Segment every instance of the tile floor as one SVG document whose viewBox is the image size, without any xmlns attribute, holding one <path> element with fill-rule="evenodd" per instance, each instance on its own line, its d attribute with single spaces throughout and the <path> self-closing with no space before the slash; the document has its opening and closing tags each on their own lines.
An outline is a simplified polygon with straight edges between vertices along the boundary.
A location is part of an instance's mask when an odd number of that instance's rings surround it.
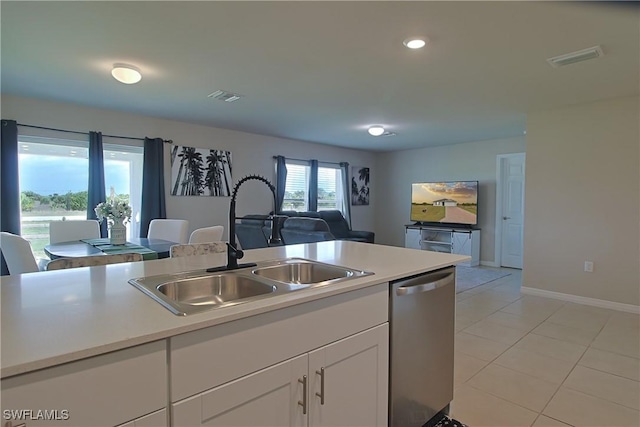
<svg viewBox="0 0 640 427">
<path fill-rule="evenodd" d="M 610 427 L 615 426 L 640 426 L 640 315 L 521 294 L 521 271 L 508 269 L 511 275 L 472 289 L 457 295 L 454 399 L 451 405 L 451 416 L 471 427 L 492 426 L 576 426 Z"/>
</svg>

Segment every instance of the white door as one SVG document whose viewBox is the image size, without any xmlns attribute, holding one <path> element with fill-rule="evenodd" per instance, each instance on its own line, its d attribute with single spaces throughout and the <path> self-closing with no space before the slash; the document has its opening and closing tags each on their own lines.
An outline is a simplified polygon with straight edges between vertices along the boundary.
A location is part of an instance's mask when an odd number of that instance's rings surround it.
<svg viewBox="0 0 640 427">
<path fill-rule="evenodd" d="M 500 266 L 522 269 L 523 261 L 523 244 L 524 210 L 525 172 L 525 153 L 516 154 L 502 155 L 498 156 L 499 168 L 499 182 L 498 186 L 499 196 L 499 206 L 496 212 L 501 236 L 500 241 Z"/>
<path fill-rule="evenodd" d="M 309 354 L 309 404 L 309 427 L 331 426 L 338 427 L 386 427 L 388 422 L 387 410 L 388 404 L 388 323 L 379 326 L 321 348 Z"/>
<path fill-rule="evenodd" d="M 173 425 L 183 427 L 201 426 L 236 427 L 284 427 L 289 426 L 302 427 L 307 425 L 307 416 L 298 402 L 303 402 L 304 387 L 300 381 L 308 373 L 308 356 L 305 354 L 230 382 L 174 404 L 173 409 Z"/>
</svg>

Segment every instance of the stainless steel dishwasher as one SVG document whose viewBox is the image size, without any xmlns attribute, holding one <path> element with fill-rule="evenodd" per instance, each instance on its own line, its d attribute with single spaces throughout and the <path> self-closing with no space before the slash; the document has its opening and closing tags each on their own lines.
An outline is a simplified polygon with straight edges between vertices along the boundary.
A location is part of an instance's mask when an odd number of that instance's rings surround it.
<svg viewBox="0 0 640 427">
<path fill-rule="evenodd" d="M 455 302 L 455 267 L 442 269 L 390 283 L 390 344 L 389 427 L 421 427 L 440 412 L 448 413 L 448 406 L 453 397 L 454 342 Z"/>
</svg>

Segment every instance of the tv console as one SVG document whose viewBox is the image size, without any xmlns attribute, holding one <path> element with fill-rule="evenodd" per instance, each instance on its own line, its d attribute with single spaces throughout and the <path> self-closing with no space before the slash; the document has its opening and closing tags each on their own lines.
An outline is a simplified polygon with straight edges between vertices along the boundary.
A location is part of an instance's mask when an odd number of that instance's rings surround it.
<svg viewBox="0 0 640 427">
<path fill-rule="evenodd" d="M 409 248 L 471 256 L 471 261 L 458 264 L 465 266 L 475 266 L 479 265 L 480 256 L 480 230 L 463 227 L 413 224 L 405 225 L 405 247 Z"/>
</svg>

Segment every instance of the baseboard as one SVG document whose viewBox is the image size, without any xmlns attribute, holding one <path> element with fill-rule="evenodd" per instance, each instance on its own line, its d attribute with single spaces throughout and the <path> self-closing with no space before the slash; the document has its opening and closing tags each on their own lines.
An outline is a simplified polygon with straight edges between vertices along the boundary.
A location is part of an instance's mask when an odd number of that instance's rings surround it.
<svg viewBox="0 0 640 427">
<path fill-rule="evenodd" d="M 499 265 L 495 262 L 484 261 L 480 261 L 480 265 L 484 266 L 493 267 L 500 267 L 500 265 Z"/>
<path fill-rule="evenodd" d="M 567 294 L 523 286 L 520 291 L 525 294 L 544 297 L 566 301 L 592 306 L 626 312 L 637 314 L 640 314 L 640 306 L 615 302 L 568 294 Z"/>
</svg>

